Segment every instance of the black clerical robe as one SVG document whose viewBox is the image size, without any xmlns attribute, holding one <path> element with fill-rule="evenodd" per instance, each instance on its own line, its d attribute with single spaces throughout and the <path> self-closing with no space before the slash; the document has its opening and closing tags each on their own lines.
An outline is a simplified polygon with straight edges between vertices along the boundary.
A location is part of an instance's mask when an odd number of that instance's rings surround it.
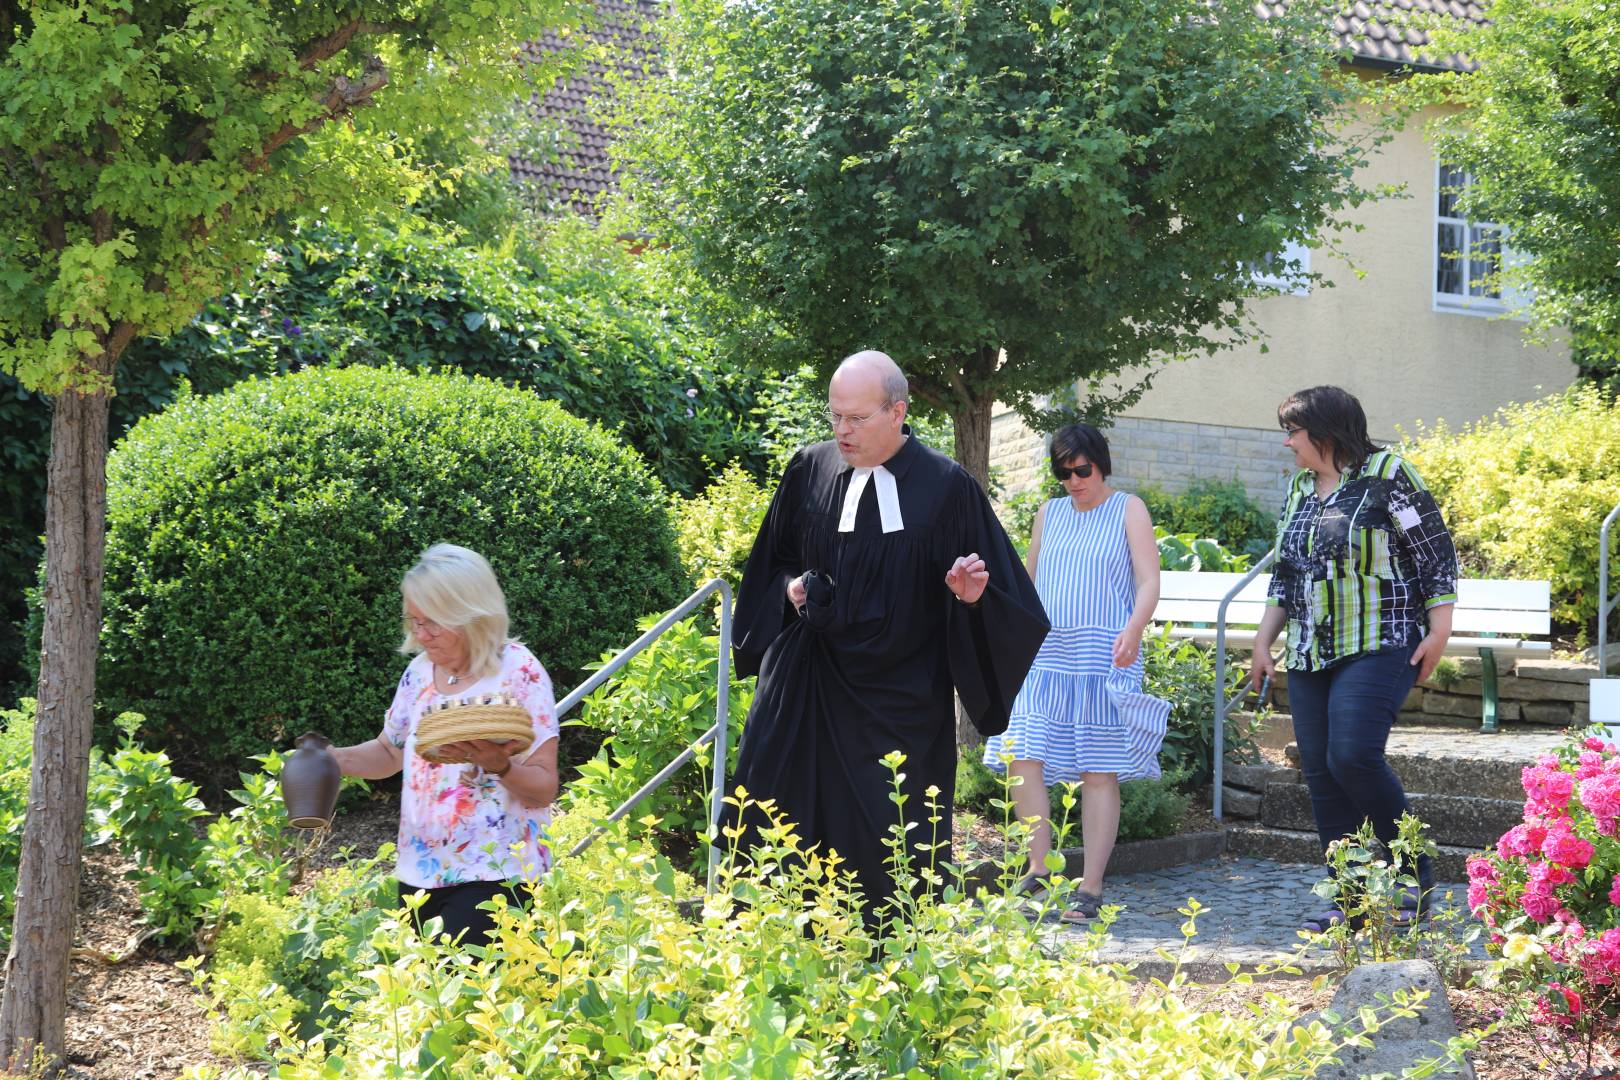
<svg viewBox="0 0 1620 1080">
<path fill-rule="evenodd" d="M 853 473 L 830 440 L 796 454 L 784 474 L 747 562 L 736 609 L 735 661 L 739 675 L 759 674 L 757 692 L 743 733 L 735 782 L 754 799 L 772 799 L 805 841 L 834 849 L 853 867 L 866 898 L 868 922 L 874 922 L 894 888 L 885 840 L 900 820 L 883 756 L 896 749 L 904 753 L 905 818 L 917 825 L 907 834 L 914 858 L 941 862 L 949 857 L 956 759 L 955 694 L 978 729 L 988 735 L 1006 730 L 1009 708 L 1050 626 L 1032 584 L 977 481 L 953 461 L 909 437 L 884 466 L 894 478 L 902 527 L 885 532 L 877 482 L 865 483 L 850 531 L 840 531 L 840 518 Z M 944 580 L 956 557 L 977 552 L 989 570 L 988 589 L 973 608 L 956 601 Z M 786 600 L 787 583 L 809 570 L 823 579 L 802 615 Z M 931 825 L 925 790 L 937 786 L 938 825 Z"/>
</svg>

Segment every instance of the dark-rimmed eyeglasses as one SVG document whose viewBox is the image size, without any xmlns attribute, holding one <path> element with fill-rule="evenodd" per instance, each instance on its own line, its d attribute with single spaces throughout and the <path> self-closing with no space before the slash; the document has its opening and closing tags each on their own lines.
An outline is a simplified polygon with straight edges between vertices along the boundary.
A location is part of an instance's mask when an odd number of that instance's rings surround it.
<svg viewBox="0 0 1620 1080">
<path fill-rule="evenodd" d="M 1053 466 L 1053 474 L 1060 483 L 1066 481 L 1071 475 L 1075 475 L 1083 479 L 1090 478 L 1093 474 L 1095 466 L 1091 463 L 1083 463 L 1074 467 L 1058 466 Z"/>
</svg>

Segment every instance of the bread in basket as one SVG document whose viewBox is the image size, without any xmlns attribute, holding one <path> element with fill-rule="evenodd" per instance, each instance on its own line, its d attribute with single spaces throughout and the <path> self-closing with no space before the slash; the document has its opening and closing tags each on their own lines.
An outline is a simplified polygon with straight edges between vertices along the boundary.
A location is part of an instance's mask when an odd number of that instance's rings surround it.
<svg viewBox="0 0 1620 1080">
<path fill-rule="evenodd" d="M 438 753 L 439 748 L 451 743 L 477 739 L 499 742 L 515 741 L 521 744 L 513 753 L 521 753 L 532 744 L 534 737 L 531 715 L 511 697 L 502 695 L 480 695 L 473 699 L 444 701 L 429 708 L 417 727 L 415 749 L 421 757 L 437 764 L 449 764 Z"/>
</svg>

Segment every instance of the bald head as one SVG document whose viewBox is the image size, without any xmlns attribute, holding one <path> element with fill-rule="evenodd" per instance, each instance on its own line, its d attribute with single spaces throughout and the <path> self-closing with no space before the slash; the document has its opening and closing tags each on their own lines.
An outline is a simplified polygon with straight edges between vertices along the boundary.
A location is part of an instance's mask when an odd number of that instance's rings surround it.
<svg viewBox="0 0 1620 1080">
<path fill-rule="evenodd" d="M 889 356 L 879 351 L 868 350 L 851 354 L 840 363 L 829 384 L 829 411 L 834 419 L 834 435 L 840 453 L 848 464 L 855 467 L 872 467 L 888 461 L 904 442 L 903 424 L 907 408 L 908 384 L 899 368 Z"/>
<path fill-rule="evenodd" d="M 896 363 L 885 353 L 875 350 L 863 350 L 847 356 L 835 371 L 832 381 L 837 382 L 841 376 L 857 381 L 874 380 L 887 402 L 907 402 L 909 390 L 907 380 Z"/>
</svg>

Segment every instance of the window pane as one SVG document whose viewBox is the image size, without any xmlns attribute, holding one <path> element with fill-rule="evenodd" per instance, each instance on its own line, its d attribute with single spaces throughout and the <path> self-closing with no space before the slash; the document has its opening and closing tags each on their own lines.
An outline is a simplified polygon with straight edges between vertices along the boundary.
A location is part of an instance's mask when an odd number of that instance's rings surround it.
<svg viewBox="0 0 1620 1080">
<path fill-rule="evenodd" d="M 1463 226 L 1441 222 L 1438 226 L 1437 244 L 1438 252 L 1436 290 L 1443 294 L 1465 295 L 1464 276 L 1464 263 L 1460 258 L 1463 242 Z"/>
<path fill-rule="evenodd" d="M 1438 215 L 1444 217 L 1458 217 L 1456 202 L 1467 182 L 1467 174 L 1459 168 L 1442 164 L 1439 170 Z"/>
<path fill-rule="evenodd" d="M 1469 295 L 1496 298 L 1500 298 L 1500 288 L 1494 277 L 1501 267 L 1502 239 L 1500 229 L 1488 226 L 1470 228 Z"/>
</svg>

